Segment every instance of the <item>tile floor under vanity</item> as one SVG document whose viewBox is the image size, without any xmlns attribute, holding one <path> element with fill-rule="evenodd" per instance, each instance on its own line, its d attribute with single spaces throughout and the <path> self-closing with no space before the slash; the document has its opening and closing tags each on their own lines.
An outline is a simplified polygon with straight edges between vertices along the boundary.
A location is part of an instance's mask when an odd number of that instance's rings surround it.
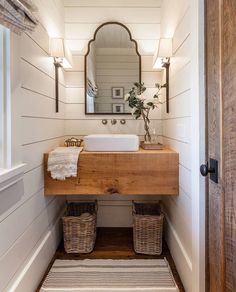
<svg viewBox="0 0 236 292">
<path fill-rule="evenodd" d="M 63 243 L 62 241 L 56 252 L 54 257 L 49 266 L 36 292 L 38 292 L 43 282 L 55 259 L 67 259 L 71 260 L 92 259 L 143 259 L 162 258 L 166 257 L 170 265 L 176 282 L 179 288 L 180 292 L 185 292 L 182 283 L 178 274 L 173 260 L 171 256 L 168 248 L 164 241 L 163 246 L 163 253 L 159 256 L 155 256 L 141 255 L 135 254 L 133 249 L 132 228 L 98 228 L 96 244 L 93 252 L 89 254 L 67 254 L 64 250 Z"/>
</svg>

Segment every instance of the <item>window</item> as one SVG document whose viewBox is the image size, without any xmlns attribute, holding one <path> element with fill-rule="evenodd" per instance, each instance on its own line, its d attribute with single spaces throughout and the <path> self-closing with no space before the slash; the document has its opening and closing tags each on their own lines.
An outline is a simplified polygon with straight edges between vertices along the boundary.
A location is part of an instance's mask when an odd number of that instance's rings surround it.
<svg viewBox="0 0 236 292">
<path fill-rule="evenodd" d="M 22 163 L 14 165 L 12 161 L 12 143 L 11 118 L 12 120 L 11 111 L 11 82 L 10 59 L 11 55 L 10 46 L 10 30 L 0 25 L 0 193 L 4 190 L 8 188 L 17 182 L 23 179 L 25 164 Z"/>
<path fill-rule="evenodd" d="M 11 107 L 11 99 L 10 78 L 10 31 L 6 28 L 0 25 L 0 170 L 11 167 Z"/>
</svg>

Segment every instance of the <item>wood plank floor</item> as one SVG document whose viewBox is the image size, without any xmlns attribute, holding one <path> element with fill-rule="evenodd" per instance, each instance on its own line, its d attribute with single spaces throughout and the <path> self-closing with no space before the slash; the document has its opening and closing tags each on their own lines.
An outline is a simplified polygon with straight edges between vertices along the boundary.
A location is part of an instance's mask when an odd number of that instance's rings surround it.
<svg viewBox="0 0 236 292">
<path fill-rule="evenodd" d="M 63 241 L 60 245 L 57 250 L 53 259 L 50 264 L 40 285 L 36 292 L 38 292 L 43 282 L 55 259 L 74 259 L 72 260 L 81 259 L 141 259 L 145 259 L 162 258 L 166 257 L 170 265 L 176 282 L 179 288 L 180 292 L 185 292 L 182 283 L 178 274 L 173 260 L 170 254 L 169 250 L 167 246 L 164 241 L 163 247 L 163 251 L 160 256 L 156 256 L 140 255 L 135 253 L 133 249 L 132 228 L 98 228 L 96 244 L 93 252 L 89 254 L 66 254 L 64 250 Z"/>
</svg>

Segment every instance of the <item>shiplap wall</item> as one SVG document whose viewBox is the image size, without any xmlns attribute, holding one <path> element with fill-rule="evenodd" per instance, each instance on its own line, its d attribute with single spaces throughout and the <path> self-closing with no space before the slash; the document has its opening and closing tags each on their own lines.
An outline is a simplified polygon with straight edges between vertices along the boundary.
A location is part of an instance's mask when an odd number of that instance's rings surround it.
<svg viewBox="0 0 236 292">
<path fill-rule="evenodd" d="M 164 203 L 167 221 L 166 239 L 179 273 L 184 284 L 186 291 L 192 291 L 192 201 L 191 178 L 192 172 L 191 153 L 192 149 L 191 142 L 191 129 L 192 109 L 191 107 L 193 95 L 191 91 L 192 87 L 192 65 L 191 61 L 198 55 L 192 55 L 191 30 L 192 28 L 190 2 L 186 0 L 177 0 L 173 7 L 168 0 L 164 0 L 162 6 L 162 26 L 161 33 L 163 37 L 173 37 L 173 57 L 171 58 L 170 75 L 170 114 L 166 113 L 165 102 L 162 107 L 163 138 L 164 144 L 168 145 L 179 153 L 179 178 L 180 182 L 179 191 L 179 196 L 164 198 Z"/>
<path fill-rule="evenodd" d="M 112 48 L 96 48 L 96 78 L 98 89 L 98 96 L 99 97 L 95 98 L 96 112 L 103 112 L 112 113 L 112 104 L 115 103 L 123 104 L 124 108 L 124 112 L 130 113 L 130 108 L 127 102 L 124 101 L 123 97 L 118 99 L 112 98 L 112 87 L 120 87 L 124 89 L 124 94 L 128 93 L 133 86 L 133 84 L 139 80 L 139 58 L 136 52 L 135 48 L 120 48 L 116 49 Z"/>
<path fill-rule="evenodd" d="M 65 0 L 65 33 L 68 44 L 72 50 L 74 58 L 73 67 L 71 71 L 66 73 L 67 96 L 66 117 L 66 135 L 84 135 L 94 133 L 118 133 L 122 131 L 125 133 L 134 133 L 143 134 L 142 125 L 141 121 L 134 121 L 132 117 L 127 117 L 128 120 L 126 126 L 120 126 L 119 122 L 116 126 L 102 126 L 101 119 L 110 117 L 108 116 L 86 116 L 84 113 L 84 55 L 87 50 L 88 42 L 92 37 L 97 27 L 103 23 L 109 21 L 116 21 L 124 23 L 131 31 L 133 38 L 136 39 L 139 45 L 139 50 L 142 55 L 142 79 L 148 88 L 147 93 L 152 95 L 155 91 L 154 84 L 160 80 L 161 72 L 153 71 L 152 66 L 153 54 L 158 43 L 160 27 L 160 1 L 147 0 L 144 5 L 143 1 L 97 1 L 93 0 L 85 1 L 81 1 Z M 160 110 L 151 115 L 159 131 L 161 131 L 160 122 Z M 123 116 L 115 116 L 120 120 Z"/>
<path fill-rule="evenodd" d="M 112 126 L 110 122 L 112 117 L 104 115 L 96 116 L 86 116 L 84 113 L 84 56 L 87 51 L 88 42 L 92 37 L 97 27 L 103 23 L 111 21 L 116 21 L 125 24 L 130 30 L 133 38 L 137 41 L 139 52 L 142 57 L 142 80 L 147 87 L 146 94 L 152 96 L 156 92 L 155 83 L 159 82 L 163 73 L 153 70 L 152 66 L 154 53 L 157 47 L 160 34 L 160 13 L 161 1 L 153 0 L 128 0 L 124 1 L 117 0 L 113 1 L 103 0 L 98 1 L 94 0 L 65 0 L 65 34 L 67 42 L 73 53 L 73 67 L 71 71 L 66 73 L 67 97 L 65 131 L 67 136 L 83 136 L 88 134 L 101 133 L 132 133 L 140 135 L 144 133 L 142 120 L 135 121 L 132 116 L 125 116 L 126 121 L 126 125 L 120 125 L 119 120 L 125 117 L 117 114 L 115 117 L 118 121 L 117 125 Z M 131 199 L 123 196 L 115 196 L 98 197 L 100 209 L 98 221 L 99 226 L 131 226 Z M 162 134 L 161 117 L 161 108 L 152 112 L 151 117 L 151 126 L 156 129 L 156 133 Z M 108 125 L 103 125 L 100 121 L 106 117 L 109 121 Z M 140 200 L 144 198 L 138 197 Z"/>
<path fill-rule="evenodd" d="M 11 82 L 12 88 L 12 109 L 13 148 L 15 154 L 14 163 L 25 162 L 26 166 L 23 180 L 14 184 L 0 193 L 0 232 L 1 236 L 0 245 L 0 291 L 8 291 L 30 292 L 35 291 L 53 255 L 61 237 L 59 225 L 59 218 L 65 204 L 65 199 L 54 197 L 44 197 L 43 164 L 43 153 L 48 151 L 59 145 L 64 138 L 65 88 L 63 71 L 60 75 L 60 113 L 55 114 L 54 81 L 54 69 L 53 60 L 48 56 L 49 42 L 49 37 L 45 27 L 47 23 L 43 21 L 43 17 L 50 17 L 50 29 L 55 28 L 55 36 L 59 36 L 58 27 L 64 28 L 63 20 L 60 16 L 63 12 L 63 5 L 59 5 L 60 1 L 37 1 L 41 21 L 35 33 L 18 35 L 11 33 L 11 65 L 13 74 Z M 63 37 L 64 31 L 60 31 Z"/>
</svg>

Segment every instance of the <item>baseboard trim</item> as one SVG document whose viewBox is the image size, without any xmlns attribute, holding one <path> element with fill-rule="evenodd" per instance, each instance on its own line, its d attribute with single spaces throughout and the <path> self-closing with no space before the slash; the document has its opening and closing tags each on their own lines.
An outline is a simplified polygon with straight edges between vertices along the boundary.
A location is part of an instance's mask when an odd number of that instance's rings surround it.
<svg viewBox="0 0 236 292">
<path fill-rule="evenodd" d="M 61 240 L 62 234 L 60 226 L 60 220 L 62 215 L 65 211 L 65 208 L 63 207 L 54 223 L 40 241 L 35 248 L 31 256 L 26 262 L 22 268 L 19 274 L 13 278 L 4 291 L 9 292 L 31 292 L 36 290 L 50 262 L 53 257 L 58 246 Z"/>
<path fill-rule="evenodd" d="M 175 263 L 178 272 L 180 276 L 186 291 L 191 291 L 192 287 L 192 263 L 184 247 L 181 242 L 181 241 L 176 232 L 167 214 L 165 214 L 166 223 L 165 234 L 165 239 L 168 245 L 170 251 Z"/>
</svg>

